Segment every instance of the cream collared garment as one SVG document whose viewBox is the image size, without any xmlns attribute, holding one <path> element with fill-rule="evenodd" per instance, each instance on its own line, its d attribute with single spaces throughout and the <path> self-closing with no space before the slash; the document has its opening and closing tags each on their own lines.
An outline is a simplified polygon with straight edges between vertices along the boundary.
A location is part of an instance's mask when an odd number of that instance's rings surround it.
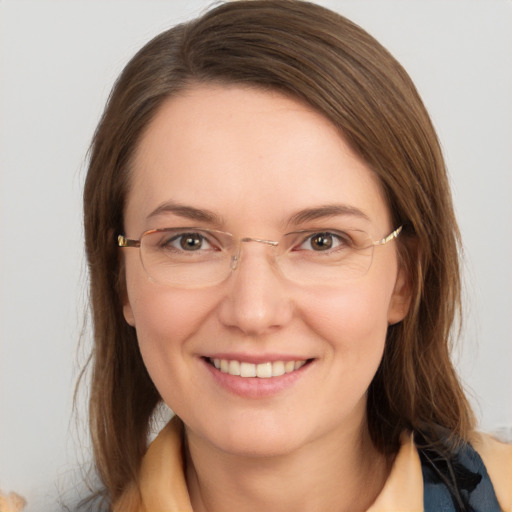
<svg viewBox="0 0 512 512">
<path fill-rule="evenodd" d="M 151 444 L 142 462 L 140 471 L 139 482 L 130 485 L 113 507 L 113 512 L 193 512 L 186 484 L 184 470 L 184 463 L 182 455 L 182 435 L 183 425 L 178 418 L 174 417 L 162 430 Z"/>
<path fill-rule="evenodd" d="M 139 482 L 128 487 L 113 508 L 113 512 L 193 512 L 185 480 L 182 452 L 182 423 L 175 416 L 164 428 L 150 446 L 142 461 Z M 394 462 L 390 475 L 377 499 L 367 512 L 423 512 L 423 480 L 420 460 L 411 435 L 403 435 L 401 441 L 401 447 Z M 495 488 L 496 495 L 501 508 L 505 512 L 512 512 L 512 445 L 505 445 L 488 436 L 475 434 L 472 444 L 482 457 Z"/>
</svg>

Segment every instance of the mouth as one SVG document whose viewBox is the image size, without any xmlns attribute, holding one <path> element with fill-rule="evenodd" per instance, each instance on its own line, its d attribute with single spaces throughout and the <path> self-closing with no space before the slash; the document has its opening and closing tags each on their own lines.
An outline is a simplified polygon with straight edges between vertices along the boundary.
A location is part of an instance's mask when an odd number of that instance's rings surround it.
<svg viewBox="0 0 512 512">
<path fill-rule="evenodd" d="M 292 373 L 300 369 L 312 360 L 308 360 L 269 361 L 256 364 L 244 361 L 213 358 L 206 358 L 207 362 L 221 372 L 227 374 L 244 378 L 253 378 L 268 379 L 274 377 L 279 377 L 283 375 Z"/>
</svg>

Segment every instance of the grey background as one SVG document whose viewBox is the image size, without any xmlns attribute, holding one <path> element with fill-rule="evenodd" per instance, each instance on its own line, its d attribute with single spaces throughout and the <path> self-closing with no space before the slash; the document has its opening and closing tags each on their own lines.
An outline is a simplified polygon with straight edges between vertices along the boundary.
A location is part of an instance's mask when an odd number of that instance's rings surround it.
<svg viewBox="0 0 512 512">
<path fill-rule="evenodd" d="M 84 322 L 87 299 L 87 281 L 82 245 L 81 190 L 84 177 L 87 147 L 114 79 L 135 51 L 156 33 L 203 10 L 210 1 L 0 0 L 0 489 L 19 492 L 29 500 L 28 511 L 55 510 L 58 495 L 73 496 L 81 477 L 76 468 L 89 459 L 84 394 L 79 396 L 78 419 L 72 412 L 74 383 L 89 346 L 88 328 Z M 465 248 L 465 327 L 454 356 L 475 407 L 482 429 L 510 436 L 512 425 L 512 199 L 512 1 L 504 0 L 334 0 L 317 2 L 344 13 L 378 38 L 404 65 L 414 79 L 434 120 L 445 152 Z"/>
</svg>

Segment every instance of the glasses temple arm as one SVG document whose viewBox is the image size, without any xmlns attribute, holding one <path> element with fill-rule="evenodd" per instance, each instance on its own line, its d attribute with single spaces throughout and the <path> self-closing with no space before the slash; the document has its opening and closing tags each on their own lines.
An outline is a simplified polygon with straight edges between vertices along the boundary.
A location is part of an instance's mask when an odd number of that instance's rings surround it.
<svg viewBox="0 0 512 512">
<path fill-rule="evenodd" d="M 387 236 L 380 240 L 373 242 L 374 245 L 384 245 L 388 243 L 390 241 L 398 237 L 398 236 L 401 232 L 404 226 L 400 226 L 395 230 Z"/>
<path fill-rule="evenodd" d="M 118 235 L 117 239 L 117 243 L 118 247 L 140 247 L 140 240 L 137 240 L 129 239 L 123 235 Z"/>
</svg>

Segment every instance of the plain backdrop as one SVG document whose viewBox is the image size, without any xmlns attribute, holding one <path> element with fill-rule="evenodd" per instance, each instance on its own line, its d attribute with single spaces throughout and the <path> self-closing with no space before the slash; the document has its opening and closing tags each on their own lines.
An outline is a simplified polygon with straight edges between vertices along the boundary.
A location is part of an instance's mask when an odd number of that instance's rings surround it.
<svg viewBox="0 0 512 512">
<path fill-rule="evenodd" d="M 211 1 L 0 0 L 0 439 L 0 489 L 19 492 L 29 500 L 28 512 L 57 510 L 58 495 L 67 500 L 77 492 L 73 485 L 81 479 L 77 466 L 89 458 L 86 429 L 85 394 L 80 395 L 78 419 L 72 412 L 74 384 L 91 342 L 84 320 L 87 297 L 87 280 L 82 241 L 81 194 L 88 145 L 113 81 L 134 52 L 159 31 L 201 12 Z M 511 0 L 335 0 L 318 2 L 348 16 L 372 33 L 401 61 L 416 83 L 437 127 L 447 161 L 465 248 L 465 328 L 454 357 L 475 406 L 481 428 L 510 436 L 512 423 L 512 6 Z"/>
</svg>

